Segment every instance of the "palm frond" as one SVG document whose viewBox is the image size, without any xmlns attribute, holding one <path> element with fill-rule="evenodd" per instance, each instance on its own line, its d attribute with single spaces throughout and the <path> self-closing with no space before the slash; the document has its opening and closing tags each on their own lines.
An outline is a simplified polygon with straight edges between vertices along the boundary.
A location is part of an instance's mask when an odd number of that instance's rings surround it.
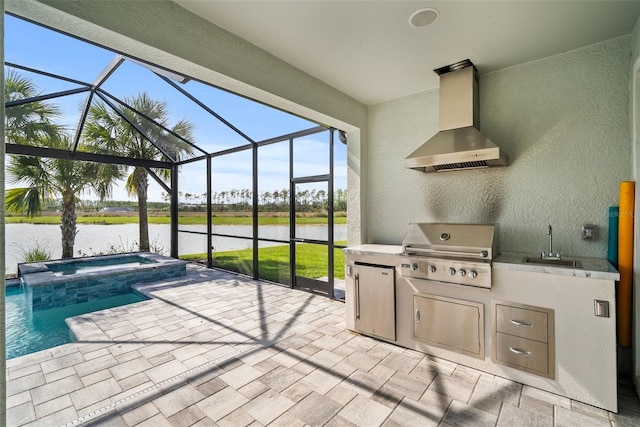
<svg viewBox="0 0 640 427">
<path fill-rule="evenodd" d="M 42 101 L 32 101 L 6 108 L 5 115 L 5 135 L 7 142 L 24 145 L 38 145 L 44 135 L 52 137 L 63 132 L 63 128 L 54 123 L 54 119 L 62 114 L 60 108 L 54 104 Z M 5 77 L 4 95 L 6 101 L 27 100 L 39 95 L 38 89 L 33 82 L 19 73 L 14 69 L 10 69 Z"/>
<path fill-rule="evenodd" d="M 192 147 L 188 144 L 166 131 L 161 126 L 169 128 L 169 112 L 166 102 L 154 100 L 145 91 L 134 96 L 125 98 L 124 103 L 132 107 L 135 111 L 122 104 L 121 111 L 127 120 L 100 101 L 92 104 L 83 135 L 87 145 L 94 146 L 96 151 L 143 159 L 160 159 L 167 160 L 158 147 L 168 154 L 173 160 L 178 160 L 186 153 L 192 152 Z M 187 119 L 182 119 L 175 124 L 171 130 L 189 141 L 192 137 L 193 126 Z M 142 130 L 146 136 L 141 135 L 138 129 Z M 132 126 L 129 122 L 134 123 L 136 127 Z M 144 116 L 136 112 L 142 112 Z"/>
<path fill-rule="evenodd" d="M 8 164 L 6 168 L 7 174 L 7 183 L 12 184 L 18 184 L 23 183 L 31 187 L 37 187 L 46 188 L 45 192 L 49 192 L 49 185 L 50 179 L 49 172 L 50 168 L 49 164 L 50 160 L 32 156 L 11 156 Z"/>
<path fill-rule="evenodd" d="M 5 192 L 5 207 L 7 212 L 15 214 L 26 214 L 30 216 L 33 216 L 41 212 L 45 201 L 42 193 L 35 187 L 28 187 L 24 188 L 17 188 L 7 189 Z"/>
<path fill-rule="evenodd" d="M 126 168 L 119 165 L 111 164 L 99 164 L 93 163 L 87 165 L 90 174 L 96 178 L 91 182 L 91 187 L 101 200 L 103 200 L 112 196 L 114 181 L 122 179 L 124 176 Z"/>
<path fill-rule="evenodd" d="M 129 174 L 125 183 L 125 188 L 130 196 L 135 196 L 137 193 L 136 185 L 135 172 L 130 174 Z"/>
</svg>

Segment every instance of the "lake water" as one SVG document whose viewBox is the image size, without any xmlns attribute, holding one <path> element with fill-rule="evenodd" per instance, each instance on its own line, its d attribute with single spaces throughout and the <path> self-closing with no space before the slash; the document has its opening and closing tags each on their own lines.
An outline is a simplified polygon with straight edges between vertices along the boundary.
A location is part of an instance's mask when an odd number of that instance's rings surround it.
<svg viewBox="0 0 640 427">
<path fill-rule="evenodd" d="M 6 272 L 17 272 L 17 264 L 22 261 L 23 253 L 36 246 L 36 242 L 52 254 L 52 259 L 61 258 L 61 234 L 59 225 L 21 224 L 6 224 Z M 137 250 L 138 232 L 138 224 L 110 225 L 96 225 L 78 224 L 74 252 L 74 256 L 79 256 L 78 251 L 90 255 L 100 252 L 108 252 L 112 246 L 126 252 Z M 188 233 L 179 233 L 178 249 L 180 254 L 207 252 L 206 236 Z M 170 250 L 170 225 L 149 224 L 150 245 L 164 248 L 164 253 L 168 254 Z M 215 251 L 251 248 L 252 240 L 218 237 L 214 236 L 212 243 Z M 306 225 L 295 228 L 297 237 L 319 240 L 326 240 L 328 227 L 324 225 Z M 259 237 L 285 241 L 289 240 L 289 226 L 272 225 L 259 227 Z M 214 233 L 251 237 L 252 226 L 228 225 L 230 226 L 213 226 Z M 347 239 L 346 225 L 335 225 L 335 241 Z M 179 226 L 181 230 L 206 232 L 206 225 L 192 225 L 190 226 Z M 277 245 L 278 243 L 261 242 L 260 247 Z"/>
</svg>

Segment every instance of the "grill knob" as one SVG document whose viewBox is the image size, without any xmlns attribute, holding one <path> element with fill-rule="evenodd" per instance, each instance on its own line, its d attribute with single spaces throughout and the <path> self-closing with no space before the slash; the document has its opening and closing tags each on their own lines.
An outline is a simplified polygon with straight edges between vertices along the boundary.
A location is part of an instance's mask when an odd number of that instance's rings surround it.
<svg viewBox="0 0 640 427">
<path fill-rule="evenodd" d="M 428 268 L 428 272 L 430 273 L 434 273 L 436 272 L 436 268 L 435 265 L 429 265 Z"/>
<path fill-rule="evenodd" d="M 448 274 L 451 275 L 455 275 L 456 273 L 456 272 L 455 268 L 451 267 L 448 270 Z"/>
<path fill-rule="evenodd" d="M 418 270 L 419 267 L 417 263 L 412 263 L 411 266 L 411 270 L 414 271 Z"/>
<path fill-rule="evenodd" d="M 458 270 L 458 275 L 462 277 L 464 277 L 466 274 L 466 270 L 461 268 L 461 269 Z"/>
<path fill-rule="evenodd" d="M 473 270 L 470 270 L 468 274 L 470 278 L 476 278 L 478 274 L 477 271 Z"/>
</svg>

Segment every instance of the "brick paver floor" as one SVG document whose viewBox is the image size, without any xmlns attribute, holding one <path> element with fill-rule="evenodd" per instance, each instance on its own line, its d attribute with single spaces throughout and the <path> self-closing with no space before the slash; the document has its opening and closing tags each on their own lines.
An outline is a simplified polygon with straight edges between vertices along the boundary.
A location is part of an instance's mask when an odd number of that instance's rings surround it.
<svg viewBox="0 0 640 427">
<path fill-rule="evenodd" d="M 79 341 L 7 361 L 7 426 L 64 426 L 87 425 L 112 426 L 349 426 L 448 425 L 495 426 L 623 426 L 640 425 L 640 405 L 630 383 L 621 383 L 619 397 L 620 413 L 616 414 L 430 356 L 354 334 L 346 330 L 344 302 L 191 265 L 187 277 L 136 286 L 137 290 L 149 296 L 151 300 L 71 318 L 68 322 Z"/>
</svg>

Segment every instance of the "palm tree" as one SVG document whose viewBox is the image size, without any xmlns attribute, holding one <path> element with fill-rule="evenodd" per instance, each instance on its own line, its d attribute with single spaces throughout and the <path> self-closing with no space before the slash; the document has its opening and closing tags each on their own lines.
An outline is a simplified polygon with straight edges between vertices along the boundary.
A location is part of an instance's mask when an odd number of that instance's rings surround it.
<svg viewBox="0 0 640 427">
<path fill-rule="evenodd" d="M 285 188 L 283 188 L 280 192 L 283 202 L 283 204 L 280 208 L 286 210 L 289 203 L 289 189 Z"/>
<path fill-rule="evenodd" d="M 70 160 L 47 159 L 31 156 L 11 156 L 7 165 L 8 183 L 13 184 L 25 183 L 27 187 L 10 189 L 5 192 L 5 202 L 7 213 L 25 213 L 30 216 L 40 213 L 46 202 L 55 197 L 62 197 L 61 212 L 62 258 L 72 257 L 75 238 L 77 232 L 75 208 L 77 195 L 92 187 L 102 199 L 110 194 L 112 180 L 116 171 L 112 165 L 100 165 Z M 61 113 L 57 106 L 38 101 L 34 101 L 7 107 L 5 115 L 6 141 L 10 143 L 64 149 L 70 149 L 72 145 L 64 130 L 53 121 Z M 35 84 L 15 71 L 11 70 L 7 73 L 4 90 L 6 102 L 26 100 L 39 95 Z"/>
<path fill-rule="evenodd" d="M 52 121 L 60 115 L 60 110 L 57 106 L 43 102 L 36 101 L 7 107 L 5 113 L 5 134 L 6 142 L 21 145 L 38 145 L 49 137 L 54 137 L 60 133 L 62 129 Z M 15 69 L 9 69 L 5 78 L 4 94 L 6 103 L 29 99 L 39 95 L 37 88 L 33 82 L 19 74 Z"/>
<path fill-rule="evenodd" d="M 147 116 L 150 120 L 127 108 L 122 109 L 123 115 L 127 117 L 128 121 L 101 102 L 97 102 L 92 105 L 83 131 L 85 140 L 98 147 L 101 152 L 133 158 L 164 161 L 179 160 L 183 154 L 191 152 L 191 146 L 162 128 L 159 124 L 187 140 L 191 139 L 192 124 L 184 119 L 177 122 L 173 127 L 169 127 L 169 114 L 166 102 L 154 100 L 143 92 L 131 98 L 125 98 L 125 103 Z M 139 217 L 139 250 L 149 251 L 149 239 L 147 209 L 148 185 L 148 171 L 143 167 L 134 167 L 127 179 L 125 186 L 131 196 L 137 196 Z M 161 170 L 156 174 L 166 181 L 170 178 L 170 170 Z M 149 139 L 163 149 L 173 159 L 168 159 Z M 144 132 L 149 140 L 129 123 L 135 123 L 136 127 Z M 123 172 L 129 167 L 122 167 Z"/>
<path fill-rule="evenodd" d="M 47 201 L 60 197 L 62 199 L 61 206 L 62 258 L 73 257 L 75 238 L 77 233 L 75 208 L 78 201 L 78 195 L 90 190 L 94 190 L 102 200 L 111 194 L 112 182 L 120 177 L 118 167 L 110 164 L 101 164 L 64 159 L 53 159 L 30 156 L 11 156 L 7 168 L 9 184 L 26 183 L 26 187 L 9 189 L 5 193 L 5 202 L 7 213 L 25 213 L 30 216 L 40 213 Z M 64 135 L 39 140 L 38 144 L 46 147 L 70 150 L 73 144 L 69 138 Z M 80 146 L 81 150 L 87 148 Z"/>
</svg>

